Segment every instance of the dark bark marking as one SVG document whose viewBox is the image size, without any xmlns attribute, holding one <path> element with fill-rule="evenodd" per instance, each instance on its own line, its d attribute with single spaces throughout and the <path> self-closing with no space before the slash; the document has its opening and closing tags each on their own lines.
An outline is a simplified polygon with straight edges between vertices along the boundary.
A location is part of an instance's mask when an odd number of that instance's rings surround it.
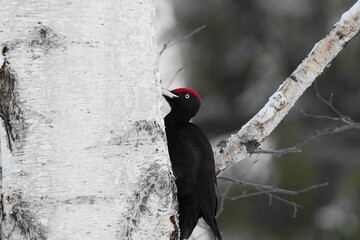
<svg viewBox="0 0 360 240">
<path fill-rule="evenodd" d="M 36 213 L 32 211 L 30 204 L 29 204 L 21 199 L 21 195 L 17 194 L 16 196 L 8 199 L 3 199 L 3 204 L 7 204 L 12 205 L 9 213 L 3 213 L 3 221 L 13 227 L 6 232 L 2 230 L 1 235 L 6 239 L 10 238 L 10 236 L 16 232 L 20 232 L 20 234 L 30 240 L 46 240 L 45 234 L 41 225 L 41 224 L 36 221 Z"/>
<path fill-rule="evenodd" d="M 246 147 L 248 153 L 254 153 L 256 149 L 260 146 L 260 144 L 256 139 L 254 140 L 250 140 L 245 143 L 243 143 Z"/>
<path fill-rule="evenodd" d="M 23 136 L 24 123 L 21 110 L 18 103 L 17 99 L 17 95 L 15 90 L 16 82 L 16 75 L 10 67 L 5 54 L 10 50 L 8 46 L 3 46 L 2 53 L 5 58 L 4 64 L 0 67 L 0 117 L 5 125 L 5 129 L 7 134 L 9 149 L 10 147 L 11 152 L 13 148 L 12 143 L 20 141 Z"/>
<path fill-rule="evenodd" d="M 150 211 L 148 207 L 149 201 L 149 196 L 154 193 L 161 198 L 165 198 L 167 196 L 176 189 L 172 175 L 168 172 L 162 169 L 160 165 L 156 163 L 154 163 L 144 170 L 142 176 L 138 181 L 139 187 L 133 194 L 133 196 L 128 200 L 130 207 L 127 213 L 126 222 L 126 226 L 121 223 L 117 224 L 123 229 L 125 227 L 125 236 L 131 239 L 132 232 L 138 227 L 138 222 L 141 222 L 141 214 L 148 214 Z M 119 230 L 118 237 L 123 237 Z"/>
<path fill-rule="evenodd" d="M 297 78 L 295 77 L 297 76 L 291 75 L 290 74 L 290 79 L 296 82 L 298 82 Z"/>
<path fill-rule="evenodd" d="M 0 223 L 0 227 L 2 223 L 5 219 L 4 208 L 3 201 L 4 197 L 2 193 L 0 193 L 0 216 L 1 218 Z M 0 234 L 0 240 L 1 238 L 1 232 Z M 2 172 L 2 169 L 1 170 Z"/>
<path fill-rule="evenodd" d="M 337 35 L 339 40 L 343 39 L 345 36 L 345 34 L 343 32 L 339 31 L 337 31 L 336 34 Z"/>
<path fill-rule="evenodd" d="M 139 228 L 139 224 L 142 220 L 142 216 L 151 214 L 149 209 L 150 201 L 150 196 L 158 195 L 158 198 L 173 201 L 173 199 L 168 198 L 171 192 L 175 192 L 174 180 L 170 170 L 165 167 L 163 168 L 160 164 L 156 162 L 146 167 L 140 167 L 141 174 L 139 174 L 139 178 L 136 183 L 137 187 L 127 198 L 128 210 L 122 218 L 123 220 L 119 220 L 118 225 L 119 229 L 116 236 L 120 239 L 130 239 L 134 231 Z M 110 133 L 116 136 L 110 140 L 107 144 L 112 145 L 121 145 L 127 148 L 127 151 L 139 151 L 139 148 L 143 148 L 143 140 L 149 140 L 151 145 L 154 145 L 154 154 L 160 151 L 155 147 L 158 142 L 165 139 L 165 133 L 160 124 L 155 121 L 140 120 L 133 123 L 133 125 L 124 133 L 118 135 L 115 131 Z M 163 204 L 175 204 L 175 203 L 166 202 Z"/>
<path fill-rule="evenodd" d="M 16 89 L 17 78 L 16 73 L 11 67 L 11 62 L 7 59 L 7 55 L 12 51 L 25 46 L 33 52 L 33 48 L 41 48 L 44 54 L 48 53 L 50 49 L 56 48 L 62 46 L 63 44 L 64 37 L 57 34 L 50 28 L 44 25 L 39 25 L 32 30 L 29 37 L 25 40 L 15 40 L 3 44 L 1 52 L 4 58 L 4 62 L 0 68 L 0 117 L 5 124 L 5 129 L 7 134 L 9 147 L 12 152 L 15 144 L 21 142 L 25 135 L 25 125 L 18 99 Z M 40 58 L 38 54 L 33 59 Z"/>
<path fill-rule="evenodd" d="M 29 42 L 29 46 L 32 47 L 37 47 L 41 48 L 47 53 L 50 49 L 59 47 L 63 45 L 63 41 L 65 37 L 55 33 L 50 27 L 44 25 L 40 25 L 35 27 L 30 37 Z"/>
<path fill-rule="evenodd" d="M 161 139 L 165 139 L 165 133 L 161 127 L 156 121 L 151 121 L 142 120 L 138 121 L 135 121 L 133 125 L 130 129 L 120 136 L 112 138 L 109 142 L 110 145 L 128 145 L 134 141 L 138 141 L 139 143 L 139 139 L 135 136 L 145 135 L 146 137 L 150 137 L 152 142 L 154 143 L 160 140 Z M 114 132 L 111 133 L 114 134 Z"/>
<path fill-rule="evenodd" d="M 222 140 L 218 143 L 217 147 L 221 150 L 218 151 L 222 154 L 224 152 L 224 148 L 228 146 L 227 145 L 228 140 Z"/>
</svg>

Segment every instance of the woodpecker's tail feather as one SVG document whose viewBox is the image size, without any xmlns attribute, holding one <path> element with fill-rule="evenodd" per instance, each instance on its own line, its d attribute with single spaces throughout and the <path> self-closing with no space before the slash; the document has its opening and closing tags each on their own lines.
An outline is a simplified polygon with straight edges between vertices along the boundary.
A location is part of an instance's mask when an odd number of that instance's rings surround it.
<svg viewBox="0 0 360 240">
<path fill-rule="evenodd" d="M 204 219 L 209 226 L 214 235 L 216 236 L 217 240 L 222 240 L 222 238 L 219 230 L 215 219 L 205 219 L 204 217 Z"/>
<path fill-rule="evenodd" d="M 197 224 L 198 220 L 197 218 L 190 218 L 192 217 L 188 218 L 188 221 L 181 221 L 181 217 L 180 220 L 180 240 L 189 239 L 193 231 Z"/>
</svg>

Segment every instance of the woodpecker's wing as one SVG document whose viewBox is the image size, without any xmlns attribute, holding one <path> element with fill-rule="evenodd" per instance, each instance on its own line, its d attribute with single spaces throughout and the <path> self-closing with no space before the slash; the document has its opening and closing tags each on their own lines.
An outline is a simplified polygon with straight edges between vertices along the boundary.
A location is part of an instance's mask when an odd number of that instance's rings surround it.
<svg viewBox="0 0 360 240">
<path fill-rule="evenodd" d="M 209 140 L 200 128 L 193 124 L 190 123 L 186 130 L 191 132 L 191 134 L 186 134 L 191 136 L 191 140 L 186 141 L 192 146 L 187 146 L 192 149 L 190 152 L 192 156 L 187 156 L 192 159 L 192 161 L 196 162 L 195 167 L 194 175 L 190 177 L 194 177 L 192 188 L 193 193 L 198 206 L 200 209 L 200 216 L 203 217 L 217 238 L 221 240 L 221 236 L 219 232 L 215 218 L 217 205 L 217 200 L 215 187 L 216 183 L 215 167 L 213 153 Z"/>
<path fill-rule="evenodd" d="M 201 215 L 209 226 L 218 240 L 222 239 L 217 225 L 215 217 L 217 209 L 217 199 L 215 185 L 216 187 L 216 182 L 215 167 L 212 149 L 210 143 L 208 143 L 208 153 L 204 154 L 202 151 L 202 159 L 203 165 L 201 169 L 199 169 L 197 177 L 197 191 L 195 191 L 197 194 L 197 198 L 199 206 L 201 210 Z"/>
<path fill-rule="evenodd" d="M 217 201 L 215 190 L 216 181 L 215 174 L 215 168 L 212 149 L 208 139 L 201 129 L 195 125 L 190 123 L 175 124 L 177 125 L 167 124 L 166 129 L 169 151 L 178 191 L 180 228 L 181 232 L 181 239 L 185 239 L 189 238 L 200 217 L 203 217 L 219 240 L 221 239 L 215 218 Z"/>
</svg>

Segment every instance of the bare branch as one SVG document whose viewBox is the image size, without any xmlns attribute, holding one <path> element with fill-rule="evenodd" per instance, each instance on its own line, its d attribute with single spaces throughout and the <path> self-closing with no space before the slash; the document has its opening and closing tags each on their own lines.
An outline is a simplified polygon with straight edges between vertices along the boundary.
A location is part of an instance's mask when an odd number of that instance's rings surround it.
<svg viewBox="0 0 360 240">
<path fill-rule="evenodd" d="M 296 153 L 301 152 L 302 147 L 309 142 L 314 139 L 318 137 L 326 135 L 339 133 L 347 130 L 354 129 L 360 130 L 360 123 L 356 123 L 349 117 L 344 115 L 338 110 L 333 106 L 332 101 L 333 93 L 330 98 L 329 101 L 325 100 L 320 94 L 316 83 L 315 81 L 316 95 L 318 98 L 335 112 L 339 117 L 334 117 L 319 115 L 309 115 L 303 110 L 300 111 L 307 117 L 310 117 L 320 119 L 327 119 L 335 121 L 341 121 L 347 124 L 339 127 L 326 128 L 320 131 L 318 131 L 314 134 L 299 142 L 294 146 L 278 150 L 269 150 L 257 149 L 252 152 L 259 153 L 272 154 L 276 156 L 276 157 L 280 157 L 285 154 L 292 153 Z"/>
<path fill-rule="evenodd" d="M 272 203 L 272 199 L 276 199 L 280 201 L 290 205 L 294 207 L 294 218 L 296 217 L 297 209 L 302 207 L 294 202 L 290 201 L 278 196 L 278 195 L 275 194 L 297 195 L 317 188 L 323 187 L 328 185 L 328 183 L 317 184 L 297 191 L 293 191 L 280 188 L 273 186 L 250 183 L 245 181 L 232 179 L 233 178 L 222 177 L 218 177 L 218 179 L 228 181 L 234 184 L 247 186 L 252 188 L 258 191 L 259 192 L 248 193 L 242 194 L 238 196 L 234 197 L 226 197 L 227 200 L 238 200 L 238 199 L 250 197 L 262 195 L 267 195 L 269 198 L 269 205 L 273 204 Z"/>
<path fill-rule="evenodd" d="M 220 171 L 250 155 L 254 151 L 253 147 L 258 145 L 265 140 L 286 115 L 303 93 L 322 72 L 337 55 L 353 38 L 357 36 L 360 30 L 360 0 L 352 6 L 352 8 L 343 14 L 341 19 L 334 26 L 327 36 L 317 43 L 309 54 L 297 68 L 285 81 L 271 97 L 264 107 L 247 123 L 242 127 L 240 131 L 225 141 L 222 141 L 214 151 L 215 155 L 217 171 Z"/>
</svg>

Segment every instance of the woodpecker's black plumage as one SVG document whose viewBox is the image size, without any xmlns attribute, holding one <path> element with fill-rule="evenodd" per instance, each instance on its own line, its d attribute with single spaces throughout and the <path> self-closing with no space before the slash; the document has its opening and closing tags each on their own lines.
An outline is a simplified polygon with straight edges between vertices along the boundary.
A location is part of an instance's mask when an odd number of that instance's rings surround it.
<svg viewBox="0 0 360 240">
<path fill-rule="evenodd" d="M 205 220 L 218 240 L 222 239 L 218 229 L 215 217 L 217 205 L 217 199 L 215 190 L 216 182 L 215 167 L 213 154 L 211 146 L 207 137 L 199 127 L 189 121 L 198 111 L 201 105 L 200 96 L 194 91 L 189 89 L 181 88 L 170 91 L 163 90 L 163 95 L 171 107 L 171 111 L 165 118 L 166 133 L 167 137 L 169 153 L 178 190 L 179 212 L 179 222 L 181 235 L 180 240 L 189 238 L 199 219 L 201 217 Z"/>
</svg>

